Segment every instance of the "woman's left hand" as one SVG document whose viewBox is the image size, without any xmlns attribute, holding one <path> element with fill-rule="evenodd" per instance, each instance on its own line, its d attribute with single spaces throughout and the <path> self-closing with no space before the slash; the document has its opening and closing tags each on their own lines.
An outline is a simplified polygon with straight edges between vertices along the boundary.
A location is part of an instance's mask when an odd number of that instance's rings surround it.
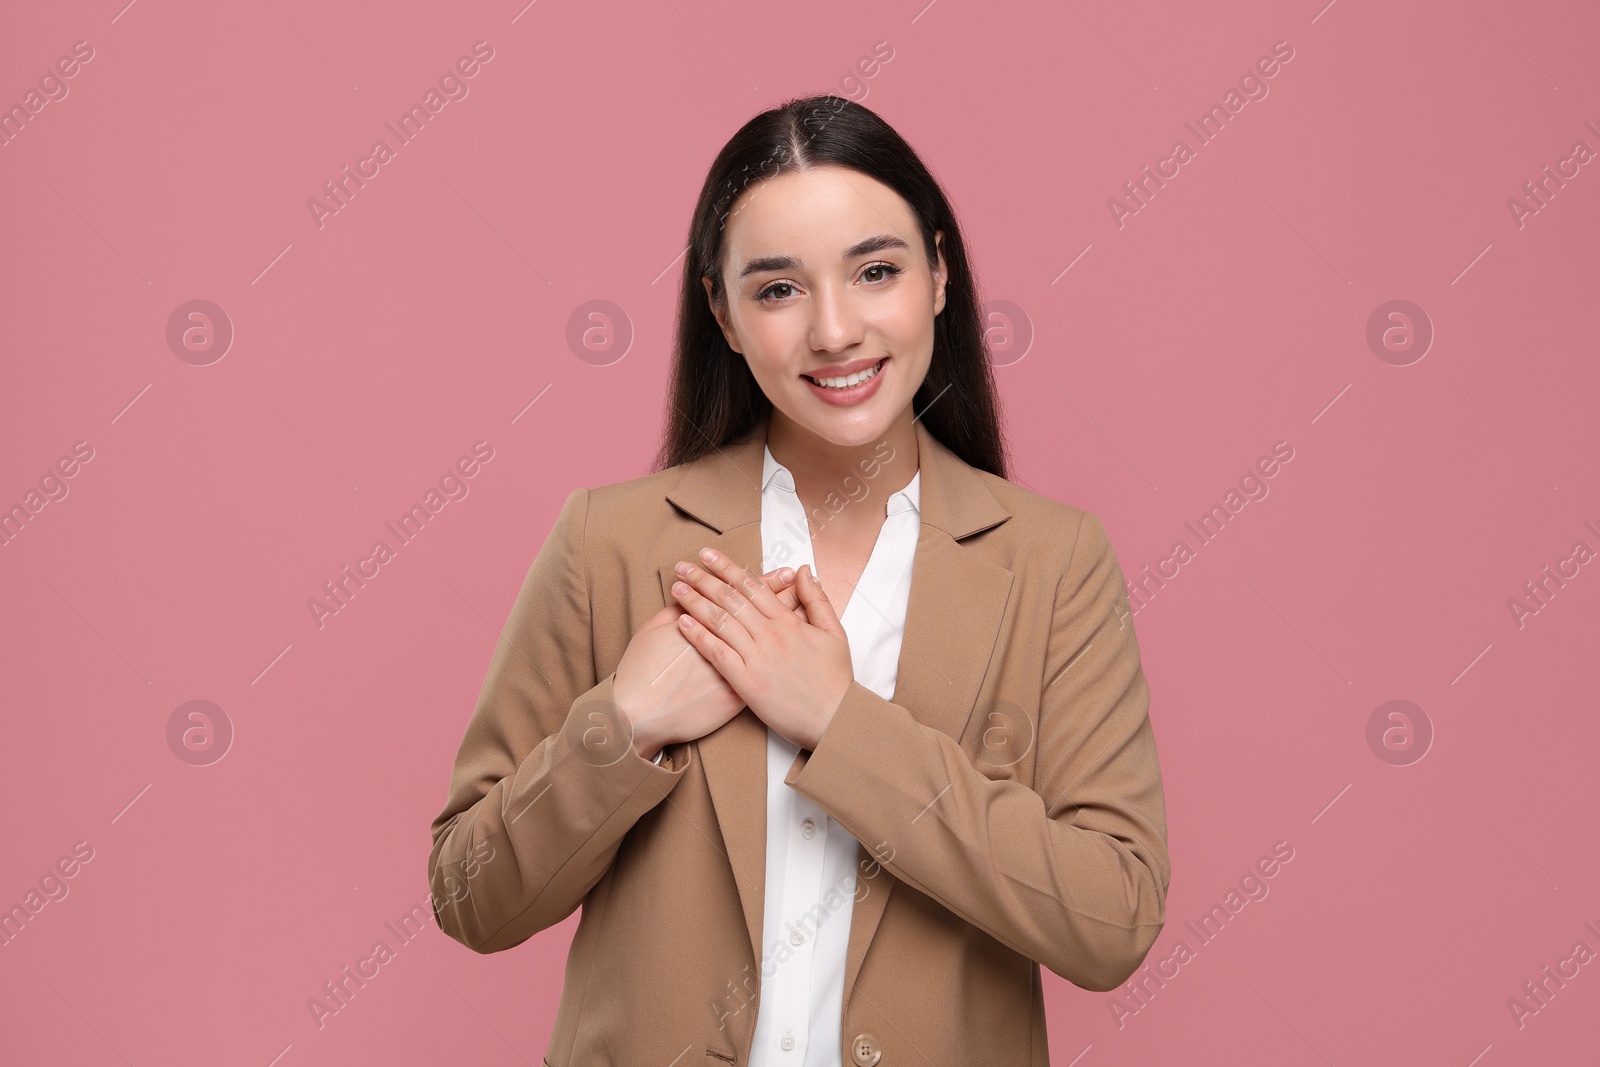
<svg viewBox="0 0 1600 1067">
<path fill-rule="evenodd" d="M 678 620 L 682 633 L 764 723 L 802 750 L 814 749 L 854 678 L 847 633 L 808 565 L 797 574 L 795 585 L 805 618 L 783 604 L 764 582 L 721 553 L 708 557 L 709 549 L 701 552 L 702 567 L 680 562 L 673 594 L 686 613 Z"/>
</svg>

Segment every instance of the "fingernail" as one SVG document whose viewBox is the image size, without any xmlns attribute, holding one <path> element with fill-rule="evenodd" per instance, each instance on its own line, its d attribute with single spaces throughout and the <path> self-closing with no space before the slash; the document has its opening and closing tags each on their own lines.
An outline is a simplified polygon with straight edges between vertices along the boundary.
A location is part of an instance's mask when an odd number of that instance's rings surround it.
<svg viewBox="0 0 1600 1067">
<path fill-rule="evenodd" d="M 703 549 L 700 556 L 708 562 L 714 562 L 720 558 L 718 553 L 715 550 L 708 547 Z"/>
<path fill-rule="evenodd" d="M 688 575 L 692 569 L 691 565 L 683 561 L 681 561 L 676 564 L 675 569 L 676 573 L 683 575 Z"/>
<path fill-rule="evenodd" d="M 791 581 L 795 576 L 794 572 L 790 569 L 786 567 L 779 570 L 778 575 L 780 581 L 787 582 Z"/>
<path fill-rule="evenodd" d="M 689 588 L 687 584 L 682 582 L 675 582 L 671 590 L 676 594 L 682 595 L 688 592 Z"/>
</svg>

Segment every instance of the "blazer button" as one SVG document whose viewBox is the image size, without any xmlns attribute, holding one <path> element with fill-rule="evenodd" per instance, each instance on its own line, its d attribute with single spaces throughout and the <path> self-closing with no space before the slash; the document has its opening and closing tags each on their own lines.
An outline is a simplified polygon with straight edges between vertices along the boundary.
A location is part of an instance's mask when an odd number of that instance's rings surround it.
<svg viewBox="0 0 1600 1067">
<path fill-rule="evenodd" d="M 877 1039 L 873 1034 L 865 1032 L 854 1037 L 851 1048 L 853 1062 L 859 1067 L 874 1067 L 880 1060 L 882 1052 Z"/>
</svg>

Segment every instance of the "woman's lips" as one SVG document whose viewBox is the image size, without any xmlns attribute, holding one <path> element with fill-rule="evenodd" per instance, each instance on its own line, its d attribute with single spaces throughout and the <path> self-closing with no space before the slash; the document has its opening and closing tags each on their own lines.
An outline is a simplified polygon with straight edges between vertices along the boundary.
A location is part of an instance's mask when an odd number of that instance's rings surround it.
<svg viewBox="0 0 1600 1067">
<path fill-rule="evenodd" d="M 835 406 L 853 406 L 867 400 L 877 391 L 886 375 L 890 358 L 886 356 L 879 361 L 876 373 L 870 378 L 847 388 L 837 389 L 819 385 L 806 376 L 802 375 L 810 390 L 825 402 Z"/>
</svg>

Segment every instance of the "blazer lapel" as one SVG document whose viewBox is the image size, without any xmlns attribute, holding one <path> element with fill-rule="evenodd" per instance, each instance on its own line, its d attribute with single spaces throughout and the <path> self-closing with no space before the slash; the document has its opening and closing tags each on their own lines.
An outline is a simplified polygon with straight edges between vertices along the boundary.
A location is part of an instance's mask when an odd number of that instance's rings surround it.
<svg viewBox="0 0 1600 1067">
<path fill-rule="evenodd" d="M 758 973 L 764 953 L 760 943 L 764 919 L 766 842 L 766 763 L 767 727 L 747 706 L 721 727 L 695 741 L 743 908 Z M 683 476 L 666 495 L 669 502 L 714 531 L 684 550 L 693 553 L 709 545 L 757 575 L 765 572 L 761 527 L 761 478 L 767 427 L 763 421 L 748 435 L 686 465 Z M 670 589 L 678 579 L 674 569 L 678 558 L 699 562 L 691 555 L 664 560 L 658 568 L 664 605 L 677 602 Z"/>
<path fill-rule="evenodd" d="M 935 439 L 919 419 L 915 424 L 918 444 L 920 527 L 893 698 L 921 723 L 959 740 L 966 729 L 990 662 L 1013 580 L 1012 572 L 962 549 L 960 540 L 1005 521 L 1011 514 L 990 492 L 984 476 Z M 766 725 L 746 707 L 726 724 L 696 742 L 740 896 L 755 961 L 762 962 L 766 856 Z M 683 477 L 666 494 L 669 501 L 716 532 L 703 541 L 758 575 L 764 571 L 761 532 L 761 479 L 767 423 L 764 419 L 745 437 L 686 465 Z M 853 904 L 845 976 L 846 1005 L 895 881 L 872 862 L 894 859 L 895 839 L 861 842 L 859 877 L 868 888 Z M 673 558 L 658 565 L 664 604 L 676 601 L 669 591 L 676 578 Z"/>
</svg>

